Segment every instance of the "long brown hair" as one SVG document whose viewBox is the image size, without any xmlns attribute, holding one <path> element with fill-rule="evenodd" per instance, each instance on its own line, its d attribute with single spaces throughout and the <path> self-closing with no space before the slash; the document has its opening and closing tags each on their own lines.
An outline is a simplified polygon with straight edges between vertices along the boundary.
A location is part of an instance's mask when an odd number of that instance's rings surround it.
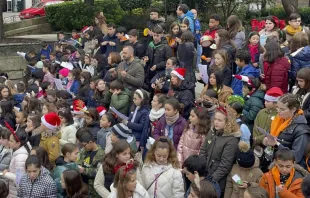
<svg viewBox="0 0 310 198">
<path fill-rule="evenodd" d="M 125 187 L 127 183 L 131 180 L 131 177 L 135 174 L 136 174 L 137 167 L 135 166 L 129 170 L 126 170 L 129 168 L 126 166 L 122 166 L 117 172 L 114 178 L 114 182 L 113 187 L 117 189 L 117 192 L 118 198 L 127 198 L 128 196 L 127 192 L 126 187 Z"/>
<path fill-rule="evenodd" d="M 223 29 L 220 29 L 216 31 L 216 32 L 220 38 L 219 43 L 217 47 L 217 49 L 221 49 L 223 46 L 228 44 L 234 47 L 235 49 L 236 47 L 236 45 L 232 42 L 229 34 L 227 30 Z"/>
<path fill-rule="evenodd" d="M 177 158 L 177 154 L 175 149 L 170 139 L 166 138 L 168 137 L 161 136 L 158 140 L 155 141 L 151 148 L 148 152 L 145 161 L 145 163 L 151 163 L 156 162 L 155 155 L 155 150 L 160 148 L 163 149 L 167 149 L 169 153 L 168 159 L 168 163 L 172 165 L 174 169 L 175 168 L 180 168 L 179 162 Z"/>
<path fill-rule="evenodd" d="M 307 92 L 309 92 L 310 90 L 310 68 L 306 67 L 301 69 L 297 72 L 297 74 L 296 78 L 299 78 L 304 80 L 305 82 L 305 87 L 302 89 L 305 90 Z"/>
<path fill-rule="evenodd" d="M 306 33 L 302 32 L 299 32 L 295 34 L 294 35 L 290 43 L 290 49 L 291 53 L 292 53 L 298 50 L 298 49 L 306 46 L 309 45 L 308 35 Z"/>
<path fill-rule="evenodd" d="M 66 187 L 66 191 L 67 195 L 71 198 L 86 198 L 87 193 L 87 189 L 83 183 L 81 174 L 76 170 L 74 169 L 67 169 L 69 170 L 65 170 L 62 174 L 63 174 L 64 182 Z"/>
<path fill-rule="evenodd" d="M 230 39 L 234 39 L 234 38 L 238 32 L 242 31 L 243 29 L 242 23 L 241 22 L 237 15 L 232 15 L 228 17 L 227 22 L 227 28 L 230 38 Z"/>
<path fill-rule="evenodd" d="M 192 189 L 197 197 L 202 198 L 218 198 L 218 195 L 214 187 L 211 182 L 206 179 L 200 181 L 200 191 L 197 186 L 194 182 L 191 185 Z"/>
<path fill-rule="evenodd" d="M 211 124 L 210 117 L 208 111 L 205 107 L 203 107 L 197 106 L 199 107 L 194 107 L 192 110 L 197 117 L 198 117 L 199 121 L 197 127 L 196 129 L 195 127 L 196 132 L 200 135 L 206 135 L 208 132 L 210 128 Z M 189 126 L 189 124 L 187 127 L 188 130 Z"/>
</svg>

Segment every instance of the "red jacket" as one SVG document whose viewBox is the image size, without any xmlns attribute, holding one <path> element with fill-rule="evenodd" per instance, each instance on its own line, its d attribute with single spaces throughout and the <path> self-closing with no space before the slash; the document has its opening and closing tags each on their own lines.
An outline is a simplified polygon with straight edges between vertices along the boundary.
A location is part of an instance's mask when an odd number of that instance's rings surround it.
<svg viewBox="0 0 310 198">
<path fill-rule="evenodd" d="M 273 87 L 280 87 L 284 94 L 288 92 L 288 73 L 291 66 L 289 61 L 286 57 L 282 57 L 277 59 L 272 63 L 270 63 L 264 62 L 265 86 L 266 85 L 267 90 L 268 90 Z"/>
</svg>

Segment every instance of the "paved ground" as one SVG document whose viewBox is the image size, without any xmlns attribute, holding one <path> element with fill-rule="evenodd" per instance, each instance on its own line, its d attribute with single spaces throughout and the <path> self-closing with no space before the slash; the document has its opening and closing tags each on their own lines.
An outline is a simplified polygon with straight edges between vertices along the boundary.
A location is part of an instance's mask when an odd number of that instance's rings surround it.
<svg viewBox="0 0 310 198">
<path fill-rule="evenodd" d="M 10 23 L 16 21 L 20 21 L 20 19 L 18 15 L 19 15 L 19 12 L 3 12 L 4 23 Z"/>
</svg>

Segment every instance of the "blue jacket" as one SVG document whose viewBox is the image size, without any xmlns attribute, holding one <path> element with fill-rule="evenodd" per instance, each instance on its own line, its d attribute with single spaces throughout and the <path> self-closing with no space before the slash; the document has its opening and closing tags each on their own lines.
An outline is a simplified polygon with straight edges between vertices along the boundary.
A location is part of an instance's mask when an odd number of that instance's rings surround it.
<svg viewBox="0 0 310 198">
<path fill-rule="evenodd" d="M 76 80 L 74 80 L 71 86 L 69 91 L 71 92 L 69 93 L 74 93 L 72 94 L 77 95 L 80 88 L 80 82 Z"/>
<path fill-rule="evenodd" d="M 24 99 L 25 94 L 17 94 L 13 95 L 13 98 L 15 102 L 15 106 L 19 108 L 21 108 L 21 104 Z"/>
<path fill-rule="evenodd" d="M 43 49 L 42 47 L 41 52 L 40 54 L 46 56 L 47 59 L 50 59 L 50 53 L 52 52 L 52 48 L 49 44 L 47 47 L 47 49 Z"/>
<path fill-rule="evenodd" d="M 145 147 L 147 139 L 148 139 L 149 135 L 149 127 L 150 121 L 149 119 L 150 107 L 146 106 L 142 106 L 137 112 L 134 122 L 131 122 L 134 112 L 131 112 L 130 117 L 129 115 L 128 125 L 127 123 L 128 128 L 132 130 L 132 134 L 135 136 L 136 140 L 136 141 L 140 141 L 140 145 L 141 147 Z"/>
<path fill-rule="evenodd" d="M 94 98 L 94 90 L 90 90 L 88 94 L 87 100 L 86 104 L 88 108 L 91 107 L 92 107 L 96 108 L 97 106 L 96 100 Z"/>
<path fill-rule="evenodd" d="M 194 14 L 190 11 L 189 11 L 181 17 L 178 17 L 179 21 L 180 24 L 182 22 L 184 18 L 187 18 L 189 21 L 189 25 L 191 32 L 195 34 L 194 30 L 195 32 L 194 18 Z"/>
<path fill-rule="evenodd" d="M 108 57 L 111 52 L 116 52 L 117 50 L 116 51 L 116 46 L 111 46 L 108 44 L 104 46 L 100 46 L 101 53 L 106 55 Z M 103 39 L 102 42 L 109 41 L 107 42 L 113 41 L 111 42 L 117 43 L 117 39 L 118 40 L 115 34 L 114 34 L 111 36 L 107 34 Z"/>
<path fill-rule="evenodd" d="M 241 69 L 241 72 L 239 68 L 239 71 L 237 73 L 238 75 L 242 75 L 250 77 L 250 76 L 252 77 L 259 78 L 260 74 L 260 72 L 258 68 L 256 68 L 250 64 Z M 233 90 L 235 95 L 243 96 L 242 92 L 243 82 L 235 78 L 234 78 L 232 82 L 232 88 Z"/>
<path fill-rule="evenodd" d="M 310 46 L 307 46 L 300 50 L 299 48 L 296 52 L 290 54 L 291 67 L 291 71 L 290 78 L 294 78 L 292 79 L 295 80 L 297 75 L 298 70 L 305 67 L 310 67 Z"/>
<path fill-rule="evenodd" d="M 195 29 L 194 30 L 195 32 L 194 33 L 197 41 L 200 41 L 201 35 L 200 30 L 201 32 L 201 25 L 199 20 L 198 19 L 197 17 L 195 20 L 194 18 L 194 27 Z M 196 33 L 196 31 L 200 31 L 198 32 L 200 33 Z"/>
</svg>

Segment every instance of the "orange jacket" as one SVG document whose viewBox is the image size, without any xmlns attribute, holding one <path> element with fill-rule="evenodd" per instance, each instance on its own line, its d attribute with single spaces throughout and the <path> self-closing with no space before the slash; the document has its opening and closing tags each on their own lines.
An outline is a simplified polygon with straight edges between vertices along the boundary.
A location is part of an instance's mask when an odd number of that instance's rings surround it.
<svg viewBox="0 0 310 198">
<path fill-rule="evenodd" d="M 295 175 L 291 184 L 288 189 L 285 189 L 279 193 L 279 197 L 282 198 L 304 198 L 304 197 L 301 190 L 301 184 L 303 180 L 302 175 L 295 171 Z M 269 194 L 269 198 L 275 198 L 276 189 L 275 182 L 273 178 L 272 174 L 269 170 L 269 172 L 265 173 L 260 181 L 260 186 L 265 189 L 268 193 Z M 300 174 L 300 178 L 299 176 Z"/>
</svg>

